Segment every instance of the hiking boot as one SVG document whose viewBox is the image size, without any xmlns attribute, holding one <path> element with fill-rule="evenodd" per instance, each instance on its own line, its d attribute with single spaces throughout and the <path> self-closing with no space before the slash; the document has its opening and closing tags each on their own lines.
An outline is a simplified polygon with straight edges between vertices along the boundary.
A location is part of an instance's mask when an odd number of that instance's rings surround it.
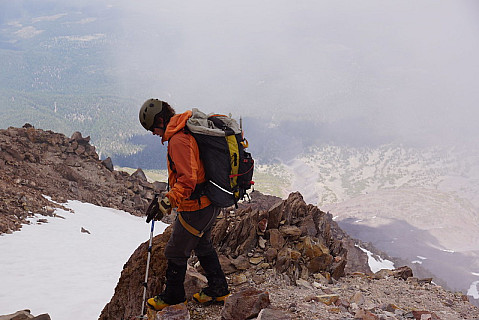
<svg viewBox="0 0 479 320">
<path fill-rule="evenodd" d="M 161 294 L 147 300 L 147 305 L 148 307 L 157 311 L 160 311 L 167 307 L 171 305 L 182 303 L 186 304 L 187 302 L 186 300 L 174 303 L 169 303 L 165 301 L 165 294 Z"/>
<path fill-rule="evenodd" d="M 186 270 L 186 260 L 184 265 L 180 265 L 176 264 L 169 260 L 166 272 L 166 287 L 164 292 L 158 295 L 153 298 L 148 299 L 147 304 L 150 308 L 158 311 L 163 309 L 168 306 L 182 303 L 186 303 L 185 293 L 184 286 L 184 282 Z"/>
<path fill-rule="evenodd" d="M 230 294 L 230 293 L 227 289 L 225 293 L 225 294 L 220 296 L 214 295 L 209 295 L 208 292 L 207 288 L 204 290 L 202 290 L 198 293 L 193 294 L 193 298 L 196 302 L 204 304 L 208 304 L 217 302 L 222 303 L 223 303 Z"/>
<path fill-rule="evenodd" d="M 216 252 L 210 254 L 205 256 L 198 256 L 201 265 L 206 273 L 206 277 L 208 281 L 208 287 L 193 295 L 194 300 L 200 303 L 217 302 L 223 302 L 228 297 L 230 293 L 228 289 L 228 285 L 225 276 L 223 272 Z"/>
</svg>

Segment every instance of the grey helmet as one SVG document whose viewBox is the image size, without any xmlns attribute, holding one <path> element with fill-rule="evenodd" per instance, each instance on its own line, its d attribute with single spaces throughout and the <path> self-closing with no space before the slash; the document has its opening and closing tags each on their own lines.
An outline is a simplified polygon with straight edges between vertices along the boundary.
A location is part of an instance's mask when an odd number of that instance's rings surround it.
<svg viewBox="0 0 479 320">
<path fill-rule="evenodd" d="M 155 116 L 163 110 L 163 102 L 157 99 L 148 99 L 148 100 L 144 102 L 144 103 L 140 109 L 139 114 L 139 120 L 141 124 L 146 130 L 150 130 L 151 131 L 154 124 L 155 118 Z"/>
</svg>

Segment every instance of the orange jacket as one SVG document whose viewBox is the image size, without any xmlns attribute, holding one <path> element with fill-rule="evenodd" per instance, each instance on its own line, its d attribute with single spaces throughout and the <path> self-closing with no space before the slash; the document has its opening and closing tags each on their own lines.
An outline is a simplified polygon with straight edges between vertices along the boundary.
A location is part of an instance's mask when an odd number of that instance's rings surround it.
<svg viewBox="0 0 479 320">
<path fill-rule="evenodd" d="M 198 146 L 194 137 L 190 134 L 184 131 L 187 120 L 192 116 L 191 110 L 184 113 L 175 115 L 169 121 L 162 139 L 162 143 L 168 140 L 168 154 L 173 163 L 168 158 L 168 178 L 171 189 L 166 195 L 170 201 L 172 207 L 177 207 L 179 212 L 186 211 L 196 211 L 206 207 L 211 204 L 210 200 L 204 195 L 199 199 L 192 200 L 188 199 L 194 190 L 196 185 L 205 181 L 205 172 L 203 164 L 200 158 Z"/>
</svg>

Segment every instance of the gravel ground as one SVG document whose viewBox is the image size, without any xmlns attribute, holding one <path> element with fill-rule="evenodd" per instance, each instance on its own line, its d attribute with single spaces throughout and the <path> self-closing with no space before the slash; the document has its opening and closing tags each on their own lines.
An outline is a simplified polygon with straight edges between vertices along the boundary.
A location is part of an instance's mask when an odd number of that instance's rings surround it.
<svg viewBox="0 0 479 320">
<path fill-rule="evenodd" d="M 268 292 L 271 303 L 271 308 L 281 310 L 293 319 L 399 319 L 414 319 L 412 311 L 424 311 L 433 312 L 440 320 L 479 319 L 479 309 L 466 301 L 467 297 L 460 293 L 448 292 L 441 287 L 430 283 L 420 281 L 416 278 L 410 278 L 406 281 L 394 278 L 374 279 L 363 274 L 352 275 L 344 277 L 332 284 L 321 284 L 315 281 L 303 282 L 298 286 L 290 285 L 290 280 L 283 275 L 278 275 L 272 270 L 266 270 L 264 274 L 251 277 L 248 282 L 235 286 L 231 285 L 231 291 L 234 293 L 251 286 Z M 200 306 L 193 302 L 189 302 L 188 307 L 192 319 L 197 320 L 221 319 L 221 305 Z M 337 294 L 337 300 L 335 304 L 328 305 L 320 301 L 319 296 Z M 423 319 L 429 319 L 428 316 L 423 315 Z"/>
</svg>

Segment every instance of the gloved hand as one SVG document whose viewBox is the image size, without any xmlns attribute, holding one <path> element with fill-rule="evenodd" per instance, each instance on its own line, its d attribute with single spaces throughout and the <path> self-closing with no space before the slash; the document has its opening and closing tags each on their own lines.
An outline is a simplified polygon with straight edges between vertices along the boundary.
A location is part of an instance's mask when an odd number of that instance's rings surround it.
<svg viewBox="0 0 479 320">
<path fill-rule="evenodd" d="M 154 198 L 153 199 L 150 203 L 147 209 L 146 213 L 147 217 L 146 222 L 148 223 L 152 220 L 160 220 L 166 215 L 170 214 L 172 209 L 169 200 L 164 194 L 160 200 L 158 200 L 158 194 L 155 194 Z"/>
<path fill-rule="evenodd" d="M 151 201 L 146 211 L 147 218 L 146 221 L 148 224 L 151 220 L 155 219 L 156 220 L 161 220 L 163 216 L 159 209 L 158 194 L 155 194 L 154 198 Z M 160 213 L 161 217 L 158 218 L 158 217 Z"/>
<path fill-rule="evenodd" d="M 172 209 L 171 204 L 168 198 L 169 197 L 164 196 L 159 202 L 159 209 L 163 216 L 164 215 L 168 215 L 171 213 Z"/>
</svg>

